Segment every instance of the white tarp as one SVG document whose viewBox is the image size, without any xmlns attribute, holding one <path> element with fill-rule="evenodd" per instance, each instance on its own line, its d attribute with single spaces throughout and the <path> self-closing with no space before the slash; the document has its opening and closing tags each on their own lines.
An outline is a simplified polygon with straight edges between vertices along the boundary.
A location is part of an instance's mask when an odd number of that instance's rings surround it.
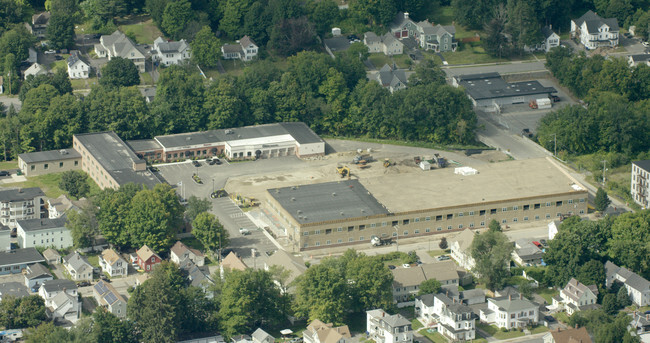
<svg viewBox="0 0 650 343">
<path fill-rule="evenodd" d="M 456 167 L 453 173 L 465 176 L 478 174 L 478 172 L 476 169 L 469 167 Z"/>
</svg>

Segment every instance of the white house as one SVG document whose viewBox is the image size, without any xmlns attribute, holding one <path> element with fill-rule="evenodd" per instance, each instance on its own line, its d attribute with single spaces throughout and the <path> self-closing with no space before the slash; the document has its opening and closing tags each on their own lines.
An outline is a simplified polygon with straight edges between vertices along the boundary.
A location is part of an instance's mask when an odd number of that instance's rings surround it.
<svg viewBox="0 0 650 343">
<path fill-rule="evenodd" d="M 22 248 L 35 247 L 39 246 L 44 247 L 53 247 L 59 249 L 67 248 L 73 246 L 73 241 L 69 230 L 65 225 L 67 219 L 64 215 L 63 217 L 51 219 L 50 218 L 17 220 L 17 229 L 18 245 Z"/>
<path fill-rule="evenodd" d="M 413 343 L 413 333 L 411 327 L 411 322 L 409 321 L 400 314 L 390 315 L 386 313 L 383 309 L 376 309 L 365 312 L 367 313 L 367 332 L 370 339 L 374 340 L 377 343 L 385 343 L 402 342 Z"/>
<path fill-rule="evenodd" d="M 126 317 L 127 302 L 125 298 L 117 292 L 117 290 L 109 283 L 107 283 L 102 280 L 100 280 L 97 284 L 93 286 L 93 294 L 99 305 L 105 307 L 107 311 L 121 318 Z"/>
<path fill-rule="evenodd" d="M 39 187 L 27 188 L 8 189 L 0 191 L 0 223 L 14 229 L 18 220 L 41 218 L 46 215 L 45 202 L 45 195 Z"/>
<path fill-rule="evenodd" d="M 91 281 L 93 278 L 93 268 L 86 258 L 77 252 L 74 252 L 63 258 L 63 263 L 66 269 L 74 281 Z"/>
<path fill-rule="evenodd" d="M 204 265 L 205 256 L 199 251 L 195 249 L 190 248 L 178 240 L 171 249 L 170 257 L 171 261 L 179 265 L 180 265 L 183 260 L 188 259 L 192 261 L 196 266 L 200 267 Z"/>
<path fill-rule="evenodd" d="M 54 280 L 44 281 L 39 290 L 39 296 L 45 300 L 46 313 L 51 320 L 67 320 L 74 323 L 79 319 L 81 312 L 81 305 L 78 299 L 79 299 L 78 290 L 76 285 L 73 281 L 62 279 L 58 279 Z"/>
<path fill-rule="evenodd" d="M 117 30 L 110 35 L 102 35 L 100 38 L 100 42 L 93 47 L 98 57 L 111 59 L 115 57 L 119 57 L 131 60 L 140 72 L 141 73 L 145 72 L 145 64 L 147 53 L 144 47 L 136 44 L 122 32 Z"/>
<path fill-rule="evenodd" d="M 473 231 L 469 229 L 465 229 L 460 233 L 451 241 L 450 248 L 450 254 L 452 259 L 453 259 L 463 268 L 470 270 L 475 266 L 475 262 L 470 253 L 470 248 L 475 235 Z"/>
<path fill-rule="evenodd" d="M 512 329 L 524 327 L 537 324 L 539 319 L 539 306 L 525 298 L 520 294 L 513 293 L 507 296 L 488 299 L 488 309 L 480 309 L 480 320 L 485 323 L 494 324 L 499 328 Z"/>
<path fill-rule="evenodd" d="M 553 48 L 560 46 L 560 36 L 558 35 L 553 31 L 551 26 L 544 26 L 541 31 L 544 37 L 544 48 L 545 52 L 548 52 Z"/>
<path fill-rule="evenodd" d="M 639 65 L 646 64 L 644 65 L 650 66 L 650 54 L 646 53 L 647 54 L 641 54 L 629 55 L 628 58 L 628 62 L 630 66 L 631 67 L 635 67 Z"/>
<path fill-rule="evenodd" d="M 561 222 L 559 220 L 555 220 L 548 223 L 548 234 L 549 240 L 552 240 L 558 232 Z"/>
<path fill-rule="evenodd" d="M 560 292 L 558 296 L 554 297 L 552 301 L 554 305 L 560 309 L 564 308 L 569 316 L 575 313 L 573 312 L 591 309 L 595 309 L 599 307 L 597 303 L 598 290 L 596 285 L 591 285 L 587 286 L 581 283 L 574 278 L 572 278 Z"/>
<path fill-rule="evenodd" d="M 421 283 L 429 279 L 434 278 L 440 282 L 444 286 L 458 286 L 460 282 L 460 276 L 456 264 L 452 261 L 443 261 L 443 262 L 424 264 L 413 267 L 406 268 L 400 267 L 391 270 L 393 277 L 393 297 L 398 306 L 404 306 L 413 305 L 414 297 L 419 291 L 419 287 Z"/>
<path fill-rule="evenodd" d="M 47 67 L 43 65 L 37 63 L 33 63 L 30 67 L 25 70 L 23 74 L 24 75 L 24 79 L 27 79 L 28 76 L 32 75 L 35 77 L 39 75 L 46 75 L 48 72 Z"/>
<path fill-rule="evenodd" d="M 111 249 L 104 249 L 98 259 L 100 266 L 104 272 L 108 273 L 111 277 L 118 276 L 128 276 L 128 264 L 115 250 Z"/>
<path fill-rule="evenodd" d="M 166 40 L 159 36 L 154 42 L 154 49 L 152 52 L 152 57 L 164 65 L 180 64 L 180 63 L 191 58 L 191 49 L 189 44 L 184 39 L 175 42 Z"/>
<path fill-rule="evenodd" d="M 404 44 L 392 35 L 393 34 L 387 33 L 380 37 L 373 32 L 366 32 L 364 35 L 364 43 L 368 48 L 370 53 L 383 53 L 388 56 L 399 55 L 403 53 Z"/>
<path fill-rule="evenodd" d="M 616 18 L 602 18 L 589 9 L 584 15 L 577 19 L 571 20 L 571 37 L 580 39 L 580 43 L 584 45 L 586 49 L 595 49 L 599 47 L 617 47 L 619 40 L 619 26 Z"/>
<path fill-rule="evenodd" d="M 89 63 L 83 59 L 79 51 L 71 51 L 70 55 L 67 60 L 67 67 L 68 77 L 71 79 L 85 79 L 89 78 L 91 67 Z"/>
<path fill-rule="evenodd" d="M 251 38 L 245 35 L 241 40 L 237 42 L 239 44 L 225 44 L 221 47 L 222 55 L 223 59 L 239 59 L 243 61 L 249 61 L 253 59 L 257 56 L 259 48 Z"/>
<path fill-rule="evenodd" d="M 86 198 L 82 198 L 76 201 L 71 200 L 64 194 L 63 194 L 56 198 L 47 200 L 48 208 L 48 217 L 52 219 L 61 217 L 69 210 L 74 210 L 79 212 L 84 205 L 88 204 L 88 200 Z"/>
<path fill-rule="evenodd" d="M 53 277 L 49 270 L 46 267 L 39 263 L 35 263 L 28 266 L 24 273 L 25 283 L 26 287 L 31 290 L 36 287 L 40 287 L 44 282 L 49 280 L 53 280 Z"/>
<path fill-rule="evenodd" d="M 631 300 L 634 304 L 640 307 L 650 305 L 650 282 L 637 274 L 623 267 L 620 267 L 609 261 L 607 261 L 605 265 L 606 277 L 606 285 L 608 288 L 612 286 L 613 282 L 619 282 L 623 284 L 627 290 Z"/>
<path fill-rule="evenodd" d="M 471 340 L 475 338 L 475 322 L 476 316 L 470 307 L 461 303 L 457 293 L 451 294 L 443 288 L 443 291 L 437 294 L 427 294 L 416 298 L 415 312 L 422 323 L 428 326 L 436 324 L 438 332 L 455 341 Z"/>
<path fill-rule="evenodd" d="M 307 327 L 303 332 L 303 339 L 305 343 L 344 343 L 349 342 L 351 338 L 351 334 L 348 326 L 346 325 L 334 327 L 332 323 L 325 323 L 315 318 Z"/>
</svg>

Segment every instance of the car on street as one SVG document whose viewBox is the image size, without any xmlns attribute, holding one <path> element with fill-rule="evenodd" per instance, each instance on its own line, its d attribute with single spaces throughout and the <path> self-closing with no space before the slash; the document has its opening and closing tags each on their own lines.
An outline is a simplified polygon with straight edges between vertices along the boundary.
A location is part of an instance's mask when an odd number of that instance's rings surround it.
<svg viewBox="0 0 650 343">
<path fill-rule="evenodd" d="M 437 259 L 439 261 L 451 260 L 449 259 L 451 258 L 447 255 L 440 255 L 442 256 L 438 256 Z"/>
<path fill-rule="evenodd" d="M 48 50 L 44 52 L 46 55 L 49 54 L 56 54 L 56 51 L 51 49 L 49 50 Z"/>
<path fill-rule="evenodd" d="M 246 236 L 244 235 L 249 235 L 251 234 L 249 230 L 245 228 L 239 228 L 239 230 L 240 234 Z"/>
<path fill-rule="evenodd" d="M 80 281 L 82 282 L 78 282 L 77 285 L 79 287 L 86 287 L 91 285 L 92 284 L 88 281 Z"/>
<path fill-rule="evenodd" d="M 406 263 L 405 263 L 401 266 L 404 268 L 409 268 L 412 266 L 410 264 Z"/>
<path fill-rule="evenodd" d="M 522 131 L 522 136 L 526 137 L 531 138 L 533 137 L 533 133 L 528 128 L 524 128 Z"/>
<path fill-rule="evenodd" d="M 645 47 L 650 47 L 650 43 L 648 42 L 642 42 L 642 45 Z"/>
<path fill-rule="evenodd" d="M 9 176 L 11 175 L 9 171 L 0 171 L 0 177 L 4 177 Z"/>
</svg>

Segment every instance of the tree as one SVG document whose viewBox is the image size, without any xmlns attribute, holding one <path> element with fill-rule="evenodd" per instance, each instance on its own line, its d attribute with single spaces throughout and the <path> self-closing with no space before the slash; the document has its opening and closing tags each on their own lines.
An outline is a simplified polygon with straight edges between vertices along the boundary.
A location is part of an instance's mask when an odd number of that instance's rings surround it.
<svg viewBox="0 0 650 343">
<path fill-rule="evenodd" d="M 18 25 L 1 35 L 0 40 L 0 61 L 5 62 L 5 56 L 9 54 L 13 54 L 15 58 L 13 68 L 17 68 L 20 62 L 26 60 L 29 56 L 28 49 L 34 45 L 35 39 L 33 35 L 29 32 L 26 29 L 23 25 Z M 4 10 L 1 7 L 2 2 L 0 2 L 0 11 Z M 5 74 L 8 70 L 4 70 Z"/>
<path fill-rule="evenodd" d="M 76 1 L 66 0 L 52 0 L 51 9 L 51 14 L 47 29 L 47 34 L 46 36 L 49 42 L 49 46 L 55 49 L 72 48 L 74 45 L 74 18 L 73 14 L 77 12 L 78 8 Z"/>
<path fill-rule="evenodd" d="M 31 9 L 28 2 L 24 1 L 8 0 L 0 0 L 0 36 L 9 29 L 16 24 L 26 21 L 31 14 Z"/>
<path fill-rule="evenodd" d="M 446 75 L 430 58 L 418 64 L 415 68 L 415 72 L 409 79 L 409 84 L 418 85 L 429 85 L 427 84 L 444 85 L 446 82 Z"/>
<path fill-rule="evenodd" d="M 339 267 L 334 259 L 325 259 L 321 264 L 312 266 L 299 278 L 296 296 L 294 303 L 295 312 L 297 316 L 307 318 L 309 322 L 315 319 L 319 319 L 324 322 L 343 323 L 349 302 L 347 295 L 347 280 L 345 280 L 343 271 Z"/>
<path fill-rule="evenodd" d="M 506 27 L 507 17 L 505 9 L 501 3 L 495 12 L 496 15 L 489 22 L 485 24 L 484 29 L 486 36 L 483 44 L 486 51 L 492 56 L 500 58 L 509 56 L 510 52 L 510 43 L 506 35 Z"/>
<path fill-rule="evenodd" d="M 44 300 L 37 295 L 31 295 L 21 298 L 17 298 L 10 296 L 3 297 L 0 303 L 0 327 L 4 327 L 7 329 L 23 328 L 28 327 L 33 327 L 38 325 L 46 320 Z"/>
<path fill-rule="evenodd" d="M 113 57 L 102 69 L 102 76 L 99 80 L 100 84 L 102 85 L 114 87 L 127 87 L 137 85 L 140 83 L 140 78 L 138 70 L 132 61 L 130 60 L 119 57 Z"/>
<path fill-rule="evenodd" d="M 271 31 L 270 37 L 269 46 L 275 50 L 280 54 L 284 56 L 289 56 L 303 50 L 309 50 L 316 45 L 316 32 L 312 23 L 308 21 L 306 17 L 299 18 L 292 18 L 283 20 L 275 25 Z"/>
<path fill-rule="evenodd" d="M 357 312 L 362 312 L 370 309 L 381 308 L 387 308 L 391 306 L 393 302 L 392 290 L 393 277 L 392 273 L 387 269 L 380 258 L 367 256 L 365 254 L 349 249 L 340 260 L 345 268 L 345 279 L 349 281 L 347 294 L 349 294 L 351 299 L 350 310 Z"/>
<path fill-rule="evenodd" d="M 307 3 L 307 11 L 309 20 L 314 23 L 317 33 L 322 35 L 328 32 L 339 17 L 339 11 L 337 3 L 332 0 L 323 0 L 321 1 L 313 1 Z"/>
<path fill-rule="evenodd" d="M 78 249 L 86 248 L 95 246 L 96 238 L 101 232 L 99 228 L 99 224 L 97 218 L 97 207 L 91 203 L 86 204 L 78 211 L 72 210 L 67 213 L 67 221 L 65 225 L 70 231 L 73 241 L 74 247 Z"/>
<path fill-rule="evenodd" d="M 91 336 L 94 342 L 99 343 L 124 342 L 125 343 L 135 343 L 139 341 L 137 333 L 134 329 L 132 322 L 126 320 L 122 321 L 116 316 L 105 309 L 101 307 L 94 312 L 92 316 L 94 323 Z"/>
<path fill-rule="evenodd" d="M 173 39 L 179 40 L 182 34 L 194 16 L 194 12 L 192 11 L 191 4 L 188 0 L 180 0 L 178 1 L 168 2 L 165 8 L 162 18 L 162 22 L 161 29 Z"/>
<path fill-rule="evenodd" d="M 224 284 L 221 289 L 219 317 L 221 318 L 220 326 L 225 335 L 232 336 L 237 333 L 250 331 L 264 322 L 268 325 L 278 325 L 284 316 L 283 309 L 283 303 L 287 299 L 280 292 L 273 282 L 270 271 L 248 269 L 244 271 L 234 270 L 226 273 Z"/>
<path fill-rule="evenodd" d="M 608 314 L 612 315 L 617 313 L 619 308 L 616 295 L 615 295 L 611 293 L 607 293 L 603 298 L 602 303 L 602 307 L 604 311 Z"/>
<path fill-rule="evenodd" d="M 446 237 L 442 237 L 440 242 L 439 244 L 439 248 L 443 250 L 446 250 L 448 247 L 448 243 Z"/>
<path fill-rule="evenodd" d="M 186 208 L 185 215 L 187 219 L 191 222 L 200 214 L 204 212 L 208 212 L 212 208 L 212 204 L 210 200 L 206 198 L 199 198 L 193 195 L 188 198 Z"/>
<path fill-rule="evenodd" d="M 595 339 L 594 343 L 609 343 L 613 342 L 630 343 L 640 342 L 639 336 L 632 336 L 628 328 L 632 317 L 624 313 L 619 313 L 613 321 L 599 327 L 594 333 Z"/>
<path fill-rule="evenodd" d="M 29 90 L 36 88 L 42 84 L 50 84 L 58 91 L 60 95 L 68 93 L 72 93 L 72 87 L 66 71 L 62 68 L 57 70 L 55 74 L 43 74 L 35 76 L 33 75 L 28 76 L 23 82 L 20 89 L 19 98 L 21 101 L 25 100 L 26 95 Z"/>
<path fill-rule="evenodd" d="M 198 130 L 205 127 L 206 121 L 203 109 L 205 87 L 203 78 L 199 74 L 195 72 L 196 68 L 190 68 L 187 66 L 172 65 L 162 71 L 157 84 L 156 95 L 153 104 L 152 112 L 157 129 L 162 133 L 169 133 L 190 132 Z"/>
<path fill-rule="evenodd" d="M 203 244 L 205 248 L 213 251 L 229 245 L 229 236 L 228 232 L 213 214 L 206 212 L 202 212 L 196 216 L 192 223 L 192 234 Z"/>
<path fill-rule="evenodd" d="M 93 87 L 90 93 L 84 99 L 84 112 L 87 118 L 87 131 L 91 132 L 96 131 L 115 131 L 118 135 L 124 139 L 137 139 L 149 137 L 155 132 L 155 123 L 145 100 L 140 93 L 135 87 L 107 87 L 100 85 Z"/>
<path fill-rule="evenodd" d="M 212 68 L 216 67 L 218 61 L 221 56 L 221 43 L 214 33 L 212 31 L 209 26 L 204 26 L 196 35 L 190 44 L 192 49 L 192 54 L 191 58 L 193 62 L 202 67 L 207 68 Z"/>
<path fill-rule="evenodd" d="M 618 308 L 624 308 L 632 304 L 626 287 L 620 287 L 616 295 L 616 300 Z"/>
<path fill-rule="evenodd" d="M 88 176 L 85 172 L 74 170 L 64 172 L 61 176 L 61 179 L 59 183 L 59 187 L 77 199 L 87 196 L 90 189 L 90 186 L 88 182 Z"/>
<path fill-rule="evenodd" d="M 610 205 L 611 201 L 608 197 L 607 192 L 600 187 L 599 187 L 596 194 L 594 201 L 594 205 L 596 210 L 602 212 L 606 210 L 609 205 Z"/>
<path fill-rule="evenodd" d="M 601 288 L 605 285 L 606 276 L 604 267 L 603 263 L 597 260 L 591 260 L 581 266 L 579 271 L 577 275 L 577 280 L 585 285 L 595 285 Z"/>
<path fill-rule="evenodd" d="M 503 231 L 502 230 L 500 223 L 497 221 L 498 220 L 492 219 L 489 224 L 489 226 L 488 226 L 490 231 L 499 232 Z"/>
<path fill-rule="evenodd" d="M 56 343 L 67 342 L 71 340 L 70 333 L 66 329 L 60 326 L 55 326 L 53 322 L 44 322 L 36 327 L 29 328 L 25 331 L 24 338 L 26 343 Z"/>
<path fill-rule="evenodd" d="M 495 231 L 488 231 L 481 234 L 475 235 L 470 248 L 471 255 L 475 262 L 475 267 L 472 269 L 478 274 L 481 281 L 485 283 L 488 288 L 493 290 L 502 288 L 506 280 L 510 275 L 508 266 L 514 246 L 509 241 L 506 235 L 501 232 Z"/>
<path fill-rule="evenodd" d="M 420 284 L 420 288 L 418 292 L 418 296 L 419 296 L 427 294 L 437 294 L 441 289 L 441 283 L 437 280 L 433 278 L 432 278 L 425 281 Z"/>
<path fill-rule="evenodd" d="M 127 317 L 136 324 L 136 329 L 141 332 L 142 339 L 146 342 L 176 342 L 178 336 L 183 330 L 182 326 L 186 315 L 183 294 L 184 280 L 177 265 L 164 261 L 152 271 L 151 277 L 140 286 L 136 288 L 127 304 Z"/>
</svg>

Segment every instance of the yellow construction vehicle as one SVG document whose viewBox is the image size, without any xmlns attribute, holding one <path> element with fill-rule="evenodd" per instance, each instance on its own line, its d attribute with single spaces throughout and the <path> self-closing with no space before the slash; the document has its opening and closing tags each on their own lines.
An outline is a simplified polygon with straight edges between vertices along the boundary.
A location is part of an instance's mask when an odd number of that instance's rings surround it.
<svg viewBox="0 0 650 343">
<path fill-rule="evenodd" d="M 337 173 L 341 175 L 341 178 L 345 178 L 347 176 L 349 179 L 350 175 L 350 171 L 349 167 L 345 166 L 344 166 L 337 167 Z"/>
<path fill-rule="evenodd" d="M 387 168 L 391 166 L 392 164 L 392 162 L 387 158 L 386 158 L 383 164 L 385 168 L 386 167 Z"/>
</svg>

